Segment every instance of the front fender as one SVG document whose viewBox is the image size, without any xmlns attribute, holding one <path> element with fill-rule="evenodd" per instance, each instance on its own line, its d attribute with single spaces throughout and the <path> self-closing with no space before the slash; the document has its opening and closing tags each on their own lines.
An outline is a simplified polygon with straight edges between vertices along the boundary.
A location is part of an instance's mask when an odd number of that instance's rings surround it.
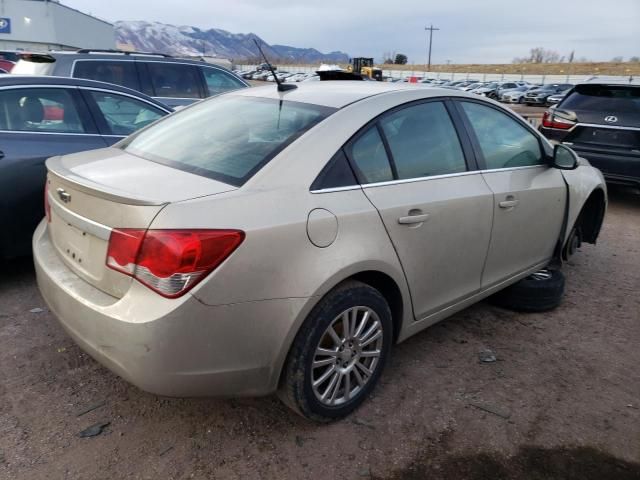
<svg viewBox="0 0 640 480">
<path fill-rule="evenodd" d="M 566 229 L 563 244 L 567 241 L 572 228 L 575 224 L 585 204 L 594 191 L 598 189 L 602 190 L 604 197 L 604 210 L 606 213 L 607 201 L 607 187 L 602 173 L 596 168 L 590 165 L 586 159 L 580 158 L 579 165 L 575 170 L 562 170 L 562 173 L 567 183 L 569 190 L 569 207 L 567 221 L 568 228 Z"/>
</svg>

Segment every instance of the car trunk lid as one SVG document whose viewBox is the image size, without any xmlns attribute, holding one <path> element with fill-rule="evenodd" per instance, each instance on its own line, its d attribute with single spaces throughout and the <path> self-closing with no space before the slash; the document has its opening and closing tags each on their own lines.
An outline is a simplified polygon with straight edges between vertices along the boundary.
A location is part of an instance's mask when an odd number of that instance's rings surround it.
<svg viewBox="0 0 640 480">
<path fill-rule="evenodd" d="M 106 267 L 106 260 L 109 238 L 112 230 L 126 228 L 147 229 L 157 214 L 169 203 L 216 194 L 236 189 L 230 185 L 152 162 L 135 156 L 116 148 L 111 148 L 52 158 L 47 161 L 47 193 L 50 209 L 49 235 L 59 256 L 71 270 L 95 287 L 119 299 L 126 293 L 132 281 L 131 277 Z"/>
</svg>

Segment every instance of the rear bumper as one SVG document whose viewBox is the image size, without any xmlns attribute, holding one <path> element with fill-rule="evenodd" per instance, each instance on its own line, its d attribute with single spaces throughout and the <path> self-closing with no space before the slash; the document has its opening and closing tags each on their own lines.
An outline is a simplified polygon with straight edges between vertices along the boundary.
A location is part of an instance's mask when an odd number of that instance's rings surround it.
<svg viewBox="0 0 640 480">
<path fill-rule="evenodd" d="M 541 105 L 545 105 L 546 103 L 546 97 L 538 98 L 532 98 L 524 97 L 523 100 L 524 103 L 527 103 Z"/>
<path fill-rule="evenodd" d="M 606 151 L 600 148 L 596 150 L 584 147 L 575 144 L 570 146 L 579 156 L 587 159 L 592 165 L 600 170 L 607 182 L 612 183 L 635 186 L 640 186 L 640 154 L 636 155 L 622 155 L 617 152 Z"/>
<path fill-rule="evenodd" d="M 286 299 L 255 301 L 223 306 L 206 306 L 189 294 L 174 300 L 162 298 L 135 281 L 125 296 L 119 300 L 97 290 L 66 267 L 58 257 L 49 239 L 44 220 L 33 235 L 33 250 L 38 286 L 46 302 L 63 327 L 79 346 L 99 362 L 120 376 L 145 391 L 166 396 L 220 396 L 263 395 L 275 391 L 282 363 L 288 347 L 287 340 L 295 320 L 308 299 Z"/>
</svg>

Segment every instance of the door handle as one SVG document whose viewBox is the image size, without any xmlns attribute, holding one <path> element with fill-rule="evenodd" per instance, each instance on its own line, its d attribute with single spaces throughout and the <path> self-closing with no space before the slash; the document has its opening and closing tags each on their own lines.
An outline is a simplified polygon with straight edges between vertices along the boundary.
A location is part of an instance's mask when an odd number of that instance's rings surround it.
<svg viewBox="0 0 640 480">
<path fill-rule="evenodd" d="M 429 214 L 414 214 L 416 215 L 411 215 L 398 218 L 398 223 L 403 225 L 407 225 L 423 223 L 424 222 L 429 218 Z"/>
<path fill-rule="evenodd" d="M 499 202 L 499 207 L 505 209 L 509 209 L 514 207 L 518 205 L 519 204 L 519 200 L 518 200 L 512 195 L 508 195 L 504 201 Z"/>
<path fill-rule="evenodd" d="M 0 159 L 4 158 L 5 156 L 4 152 L 2 151 L 0 151 Z"/>
</svg>

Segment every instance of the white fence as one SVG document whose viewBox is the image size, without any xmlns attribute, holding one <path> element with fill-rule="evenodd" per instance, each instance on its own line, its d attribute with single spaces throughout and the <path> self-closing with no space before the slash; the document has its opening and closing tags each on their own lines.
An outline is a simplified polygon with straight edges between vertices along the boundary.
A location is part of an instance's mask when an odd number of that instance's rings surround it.
<svg viewBox="0 0 640 480">
<path fill-rule="evenodd" d="M 574 84 L 584 82 L 595 75 L 538 75 L 516 74 L 488 73 L 475 73 L 431 72 L 404 70 L 383 70 L 383 75 L 387 77 L 396 78 L 405 78 L 411 76 L 416 76 L 429 78 L 453 80 L 501 81 L 510 81 L 523 80 L 532 83 L 569 83 Z M 307 66 L 285 65 L 277 65 L 279 71 L 285 71 L 295 73 L 311 73 L 316 71 L 318 67 Z M 603 76 L 599 75 L 598 78 L 602 80 L 626 81 L 630 78 L 626 76 Z M 244 70 L 254 69 L 257 65 L 237 65 L 237 68 Z"/>
</svg>

